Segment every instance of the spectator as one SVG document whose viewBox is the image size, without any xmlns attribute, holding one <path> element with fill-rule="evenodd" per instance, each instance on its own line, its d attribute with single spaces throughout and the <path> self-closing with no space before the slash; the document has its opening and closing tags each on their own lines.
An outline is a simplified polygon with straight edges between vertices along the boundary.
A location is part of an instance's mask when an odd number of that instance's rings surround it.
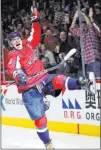
<svg viewBox="0 0 101 150">
<path fill-rule="evenodd" d="M 59 28 L 60 25 L 64 15 L 64 13 L 61 8 L 60 3 L 61 2 L 55 2 L 55 8 L 54 6 L 55 11 L 54 16 L 54 22 L 53 22 L 55 26 Z"/>
<path fill-rule="evenodd" d="M 101 29 L 99 25 L 97 24 L 95 19 L 94 18 L 94 12 L 92 6 L 89 10 L 89 16 L 92 23 L 94 27 L 97 31 L 99 34 L 100 37 L 101 35 Z"/>
<path fill-rule="evenodd" d="M 93 26 L 92 25 L 90 20 L 87 16 L 86 14 L 82 13 L 83 18 L 84 16 L 85 21 L 82 22 L 82 31 L 83 41 L 84 57 L 86 68 L 86 72 L 90 72 L 92 71 L 94 72 L 96 77 L 100 76 L 100 60 L 99 47 L 100 49 L 99 44 L 96 33 Z M 70 30 L 74 37 L 75 36 L 80 36 L 80 28 L 76 28 L 75 26 L 78 15 L 78 11 L 77 11 L 74 16 L 72 24 L 70 28 Z"/>
<path fill-rule="evenodd" d="M 95 5 L 93 10 L 94 12 L 94 16 L 93 16 L 96 24 L 101 28 L 101 6 L 97 6 Z"/>
<path fill-rule="evenodd" d="M 59 37 L 60 43 L 59 54 L 63 53 L 61 52 L 67 53 L 69 51 L 68 47 L 69 49 L 68 44 L 68 37 L 66 32 L 65 31 L 61 31 Z"/>
<path fill-rule="evenodd" d="M 54 32 L 52 32 L 52 30 L 48 28 L 46 31 L 45 35 L 44 40 L 43 42 L 48 44 L 50 51 L 54 52 L 55 49 L 57 44 L 59 43 L 57 36 L 56 38 L 56 33 Z"/>
<path fill-rule="evenodd" d="M 66 32 L 68 32 L 70 23 L 70 17 L 68 13 L 66 12 L 65 12 L 61 22 L 61 29 L 65 31 Z"/>
<path fill-rule="evenodd" d="M 48 45 L 46 44 L 41 44 L 40 48 L 41 52 L 41 55 L 43 55 L 49 59 L 49 63 L 52 65 L 56 65 L 56 61 L 55 60 L 54 55 L 49 49 Z"/>
<path fill-rule="evenodd" d="M 47 69 L 53 67 L 49 62 L 49 59 L 47 57 L 43 56 L 42 58 L 41 56 L 41 60 L 43 64 L 45 69 Z M 54 70 L 52 71 L 48 72 L 51 74 L 53 73 L 54 75 L 56 72 L 56 70 Z"/>
</svg>

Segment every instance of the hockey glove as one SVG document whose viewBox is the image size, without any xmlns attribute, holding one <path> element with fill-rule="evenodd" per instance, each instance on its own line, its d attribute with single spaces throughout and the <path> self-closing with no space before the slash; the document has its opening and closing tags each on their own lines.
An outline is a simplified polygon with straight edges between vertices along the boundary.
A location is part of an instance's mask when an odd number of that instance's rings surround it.
<svg viewBox="0 0 101 150">
<path fill-rule="evenodd" d="M 31 18 L 31 22 L 38 22 L 39 20 L 39 13 L 37 9 L 38 8 L 35 8 L 31 7 L 32 17 Z"/>
<path fill-rule="evenodd" d="M 25 73 L 20 69 L 15 71 L 14 70 L 13 76 L 15 80 L 18 84 L 26 84 L 26 77 L 27 77 Z"/>
</svg>

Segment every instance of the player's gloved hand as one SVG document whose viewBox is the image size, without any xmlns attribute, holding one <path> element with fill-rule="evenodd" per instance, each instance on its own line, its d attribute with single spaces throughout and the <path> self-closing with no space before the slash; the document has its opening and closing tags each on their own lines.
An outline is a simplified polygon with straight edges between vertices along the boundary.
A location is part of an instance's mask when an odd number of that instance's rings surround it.
<svg viewBox="0 0 101 150">
<path fill-rule="evenodd" d="M 24 84 L 26 83 L 25 78 L 26 77 L 22 74 L 18 74 L 19 82 L 19 83 Z"/>
<path fill-rule="evenodd" d="M 39 21 L 39 13 L 37 9 L 38 8 L 33 8 L 33 6 L 31 6 L 32 17 L 31 18 L 31 22 L 35 22 Z"/>
<path fill-rule="evenodd" d="M 25 73 L 20 69 L 15 71 L 13 76 L 14 76 L 16 82 L 20 84 L 26 84 L 26 77 L 27 77 Z"/>
</svg>

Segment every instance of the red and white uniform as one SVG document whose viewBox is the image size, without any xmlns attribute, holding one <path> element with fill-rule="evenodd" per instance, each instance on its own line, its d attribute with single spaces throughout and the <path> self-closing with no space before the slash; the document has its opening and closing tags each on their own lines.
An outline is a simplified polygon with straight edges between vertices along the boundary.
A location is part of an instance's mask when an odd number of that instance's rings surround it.
<svg viewBox="0 0 101 150">
<path fill-rule="evenodd" d="M 14 71 L 16 71 L 18 69 L 22 69 L 28 77 L 29 76 L 33 75 L 35 74 L 43 70 L 44 70 L 43 64 L 42 63 L 37 57 L 35 51 L 35 49 L 38 45 L 40 41 L 41 31 L 40 24 L 37 22 L 33 22 L 32 25 L 32 30 L 29 37 L 26 42 L 25 44 L 24 42 L 23 49 L 21 51 L 17 50 L 13 50 L 8 53 L 7 60 L 7 65 L 8 75 L 12 78 L 14 79 Z M 17 84 L 18 88 L 18 91 L 21 92 L 23 90 L 25 90 L 34 86 L 38 84 L 42 81 L 44 80 L 44 78 L 49 74 L 45 73 L 47 74 L 39 75 L 37 77 L 33 77 L 28 80 L 27 80 L 26 84 L 23 85 Z"/>
</svg>

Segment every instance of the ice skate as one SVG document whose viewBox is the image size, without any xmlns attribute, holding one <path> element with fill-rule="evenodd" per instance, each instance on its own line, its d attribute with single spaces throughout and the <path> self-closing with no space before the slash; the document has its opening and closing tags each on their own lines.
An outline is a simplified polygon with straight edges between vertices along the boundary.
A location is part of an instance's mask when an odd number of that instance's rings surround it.
<svg viewBox="0 0 101 150">
<path fill-rule="evenodd" d="M 55 149 L 53 146 L 52 142 L 51 141 L 45 144 L 46 149 Z"/>
</svg>

